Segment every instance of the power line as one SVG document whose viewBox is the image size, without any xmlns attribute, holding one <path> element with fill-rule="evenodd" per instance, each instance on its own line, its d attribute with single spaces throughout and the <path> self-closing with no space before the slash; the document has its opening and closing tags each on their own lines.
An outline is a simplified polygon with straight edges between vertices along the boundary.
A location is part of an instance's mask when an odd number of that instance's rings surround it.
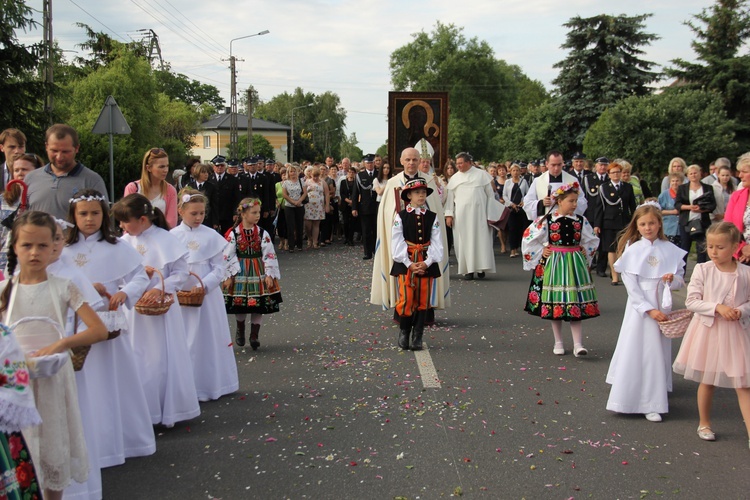
<svg viewBox="0 0 750 500">
<path fill-rule="evenodd" d="M 198 45 L 178 31 L 166 24 L 166 22 L 159 18 L 151 12 L 141 5 L 136 2 L 135 0 L 131 0 L 131 2 L 158 22 L 163 26 L 208 56 L 220 62 L 221 62 L 221 58 L 210 54 L 205 48 Z"/>
<path fill-rule="evenodd" d="M 227 49 L 205 32 L 181 11 L 174 6 L 169 0 L 164 0 L 175 12 L 185 19 L 192 25 L 202 34 L 204 38 L 212 42 L 222 53 Z M 192 32 L 195 33 L 195 31 Z"/>
<path fill-rule="evenodd" d="M 81 10 L 88 15 L 97 22 L 106 28 L 109 32 L 118 37 L 126 43 L 129 41 L 127 40 L 97 18 L 92 14 L 79 5 L 73 0 L 69 0 L 70 2 Z"/>
<path fill-rule="evenodd" d="M 170 11 L 162 5 L 159 4 L 158 0 L 153 0 L 149 5 L 154 11 L 164 18 L 170 21 L 175 27 L 189 36 L 201 39 L 201 42 L 205 42 L 204 37 L 202 36 L 181 20 L 176 18 L 175 14 Z M 215 45 L 208 47 L 203 47 L 212 50 L 217 50 Z M 219 52 L 223 54 L 225 50 L 223 47 L 219 47 L 218 53 Z"/>
</svg>

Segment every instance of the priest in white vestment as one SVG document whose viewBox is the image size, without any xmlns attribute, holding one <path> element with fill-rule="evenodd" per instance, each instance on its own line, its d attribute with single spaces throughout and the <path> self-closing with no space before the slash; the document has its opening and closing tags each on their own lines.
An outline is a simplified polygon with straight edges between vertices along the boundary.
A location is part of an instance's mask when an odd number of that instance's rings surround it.
<svg viewBox="0 0 750 500">
<path fill-rule="evenodd" d="M 550 193 L 559 187 L 564 184 L 571 184 L 579 181 L 576 177 L 564 171 L 563 168 L 564 161 L 561 153 L 553 150 L 548 153 L 546 163 L 547 171 L 534 179 L 526 195 L 523 200 L 524 204 L 523 208 L 526 213 L 529 220 L 533 222 L 540 216 L 547 214 L 552 207 L 553 203 Z M 587 207 L 587 201 L 584 190 L 579 186 L 578 195 L 578 201 L 575 213 L 583 216 Z"/>
<path fill-rule="evenodd" d="M 416 148 L 406 148 L 401 155 L 401 161 L 404 171 L 389 179 L 380 202 L 377 218 L 377 233 L 372 275 L 370 303 L 378 305 L 384 310 L 394 307 L 398 298 L 397 289 L 397 278 L 389 274 L 393 263 L 391 251 L 392 230 L 394 217 L 403 207 L 396 203 L 401 203 L 400 190 L 409 180 L 419 176 L 418 167 L 421 156 Z M 448 254 L 446 250 L 440 263 L 441 277 L 435 279 L 433 288 L 430 292 L 430 303 L 433 308 L 442 309 L 450 306 L 450 288 Z M 426 180 L 428 187 L 433 190 L 427 201 L 428 208 L 437 214 L 436 220 L 442 224 L 444 220 L 443 206 L 438 193 L 443 188 L 436 186 L 434 177 Z M 443 248 L 447 248 L 446 231 L 441 232 Z"/>
<path fill-rule="evenodd" d="M 471 156 L 467 153 L 459 153 L 456 159 L 457 172 L 451 178 L 447 186 L 447 195 L 445 207 L 446 225 L 453 228 L 454 240 L 459 273 L 464 275 L 466 279 L 473 279 L 475 272 L 481 280 L 486 272 L 495 272 L 492 229 L 487 223 L 499 219 L 502 213 L 502 206 L 495 199 L 491 184 L 491 178 L 486 171 L 473 167 Z"/>
</svg>

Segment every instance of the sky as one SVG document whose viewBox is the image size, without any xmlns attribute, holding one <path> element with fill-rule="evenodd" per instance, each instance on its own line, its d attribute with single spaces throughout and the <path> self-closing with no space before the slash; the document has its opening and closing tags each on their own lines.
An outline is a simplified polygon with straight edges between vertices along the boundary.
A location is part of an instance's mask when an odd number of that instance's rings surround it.
<svg viewBox="0 0 750 500">
<path fill-rule="evenodd" d="M 521 67 L 525 74 L 550 89 L 558 71 L 552 66 L 567 56 L 562 48 L 567 30 L 561 25 L 574 16 L 654 14 L 646 22 L 645 30 L 662 37 L 646 48 L 643 58 L 665 67 L 674 58 L 696 59 L 690 45 L 694 35 L 683 23 L 714 3 L 709 0 L 632 0 L 628 2 L 608 0 L 303 0 L 210 0 L 122 0 L 117 2 L 98 0 L 53 0 L 53 34 L 63 50 L 81 50 L 76 45 L 85 40 L 84 31 L 74 25 L 80 21 L 123 42 L 142 37 L 138 30 L 153 29 L 158 35 L 163 57 L 174 71 L 218 88 L 229 106 L 230 73 L 228 65 L 230 40 L 266 30 L 271 33 L 232 42 L 232 53 L 237 59 L 237 89 L 241 93 L 252 84 L 264 102 L 298 87 L 316 94 L 332 91 L 338 94 L 347 113 L 347 134 L 354 132 L 364 153 L 373 152 L 387 140 L 387 102 L 391 88 L 389 62 L 392 51 L 411 42 L 413 33 L 431 32 L 437 21 L 462 27 L 464 36 L 486 41 L 493 49 L 497 58 Z M 42 38 L 41 28 L 19 36 L 26 44 Z M 36 10 L 36 18 L 41 21 L 42 0 L 27 0 L 27 5 Z M 78 55 L 67 51 L 66 57 Z"/>
</svg>

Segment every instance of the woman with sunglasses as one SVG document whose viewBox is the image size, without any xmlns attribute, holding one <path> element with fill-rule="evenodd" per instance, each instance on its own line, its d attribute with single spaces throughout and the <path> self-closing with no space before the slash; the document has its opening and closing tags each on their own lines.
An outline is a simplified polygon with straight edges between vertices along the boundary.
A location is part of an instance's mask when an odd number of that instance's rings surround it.
<svg viewBox="0 0 750 500">
<path fill-rule="evenodd" d="M 147 197 L 153 206 L 160 209 L 165 215 L 170 229 L 177 225 L 177 193 L 175 187 L 166 181 L 169 170 L 169 160 L 166 151 L 161 148 L 152 148 L 144 155 L 140 180 L 129 183 L 125 188 L 124 195 L 139 193 Z"/>
</svg>

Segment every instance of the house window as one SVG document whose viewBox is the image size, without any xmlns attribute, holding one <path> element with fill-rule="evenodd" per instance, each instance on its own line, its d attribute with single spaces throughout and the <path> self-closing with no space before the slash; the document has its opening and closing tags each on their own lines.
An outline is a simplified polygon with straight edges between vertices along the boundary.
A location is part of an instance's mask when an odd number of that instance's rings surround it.
<svg viewBox="0 0 750 500">
<path fill-rule="evenodd" d="M 211 148 L 211 136 L 206 135 L 204 136 L 203 137 L 203 147 L 207 149 L 210 148 Z"/>
</svg>

